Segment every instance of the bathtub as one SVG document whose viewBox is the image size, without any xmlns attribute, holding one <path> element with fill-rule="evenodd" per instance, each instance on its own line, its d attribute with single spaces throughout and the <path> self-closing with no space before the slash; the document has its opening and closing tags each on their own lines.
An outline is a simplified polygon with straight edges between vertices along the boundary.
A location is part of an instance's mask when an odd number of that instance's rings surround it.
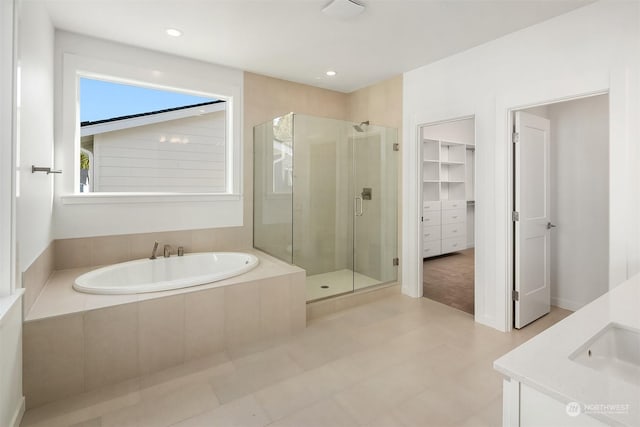
<svg viewBox="0 0 640 427">
<path fill-rule="evenodd" d="M 187 254 L 181 257 L 175 256 L 167 258 L 159 257 L 153 260 L 149 259 L 143 259 L 116 264 L 100 268 L 84 274 L 78 277 L 72 285 L 75 290 L 86 293 L 99 294 L 135 294 L 169 290 L 195 286 L 218 281 L 248 272 L 258 265 L 258 258 L 252 254 L 227 252 L 207 252 Z"/>
</svg>

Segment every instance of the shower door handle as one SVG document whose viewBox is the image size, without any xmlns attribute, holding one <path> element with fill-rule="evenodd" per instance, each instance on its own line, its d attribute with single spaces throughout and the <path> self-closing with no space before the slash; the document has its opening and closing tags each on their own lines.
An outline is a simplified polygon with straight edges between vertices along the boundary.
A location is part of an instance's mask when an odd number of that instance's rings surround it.
<svg viewBox="0 0 640 427">
<path fill-rule="evenodd" d="M 361 196 L 356 196 L 354 200 L 354 206 L 355 216 L 362 216 L 363 214 L 363 200 Z"/>
</svg>

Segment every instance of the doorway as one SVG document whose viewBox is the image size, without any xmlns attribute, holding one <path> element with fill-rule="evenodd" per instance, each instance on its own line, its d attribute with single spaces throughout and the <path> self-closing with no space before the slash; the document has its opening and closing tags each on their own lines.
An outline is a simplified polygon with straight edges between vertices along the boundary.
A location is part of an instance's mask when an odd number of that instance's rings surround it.
<svg viewBox="0 0 640 427">
<path fill-rule="evenodd" d="M 609 102 L 607 94 L 591 96 L 513 111 L 514 136 L 513 163 L 513 257 L 512 261 L 513 281 L 513 327 L 521 328 L 547 314 L 553 305 L 573 312 L 608 291 L 609 263 Z"/>
<path fill-rule="evenodd" d="M 474 289 L 475 285 L 475 193 L 474 189 L 475 175 L 475 121 L 473 116 L 421 126 L 420 130 L 422 154 L 422 213 L 421 248 L 423 263 L 423 296 L 473 315 L 475 311 Z"/>
</svg>

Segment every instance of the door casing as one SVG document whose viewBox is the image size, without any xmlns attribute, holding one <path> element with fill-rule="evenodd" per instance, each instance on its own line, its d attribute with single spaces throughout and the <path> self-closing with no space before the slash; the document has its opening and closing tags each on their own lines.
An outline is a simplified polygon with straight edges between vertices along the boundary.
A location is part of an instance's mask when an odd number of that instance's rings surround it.
<svg viewBox="0 0 640 427">
<path fill-rule="evenodd" d="M 512 299 L 512 290 L 514 289 L 515 277 L 515 271 L 514 264 L 515 258 L 514 248 L 515 240 L 513 223 L 511 219 L 511 214 L 514 204 L 514 151 L 512 137 L 515 121 L 515 112 L 522 110 L 586 98 L 594 96 L 605 95 L 610 95 L 610 89 L 584 93 L 562 98 L 552 99 L 542 102 L 507 107 L 506 112 L 507 116 L 504 142 L 507 147 L 508 170 L 507 189 L 507 202 L 508 211 L 506 215 L 508 222 L 505 226 L 507 230 L 507 277 L 505 297 L 505 332 L 509 332 L 513 329 L 514 321 L 514 305 Z"/>
</svg>

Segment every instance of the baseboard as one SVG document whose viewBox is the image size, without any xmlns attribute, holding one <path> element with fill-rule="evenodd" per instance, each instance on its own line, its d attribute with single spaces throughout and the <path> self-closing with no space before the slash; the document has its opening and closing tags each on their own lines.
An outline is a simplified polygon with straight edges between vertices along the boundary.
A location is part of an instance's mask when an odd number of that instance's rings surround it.
<svg viewBox="0 0 640 427">
<path fill-rule="evenodd" d="M 9 425 L 11 427 L 19 427 L 25 412 L 25 397 L 23 396 L 20 400 L 13 417 L 12 416 L 12 420 Z"/>
<path fill-rule="evenodd" d="M 576 311 L 586 305 L 586 303 L 579 302 L 555 297 L 551 297 L 551 305 L 557 306 L 557 307 L 572 311 Z"/>
</svg>

